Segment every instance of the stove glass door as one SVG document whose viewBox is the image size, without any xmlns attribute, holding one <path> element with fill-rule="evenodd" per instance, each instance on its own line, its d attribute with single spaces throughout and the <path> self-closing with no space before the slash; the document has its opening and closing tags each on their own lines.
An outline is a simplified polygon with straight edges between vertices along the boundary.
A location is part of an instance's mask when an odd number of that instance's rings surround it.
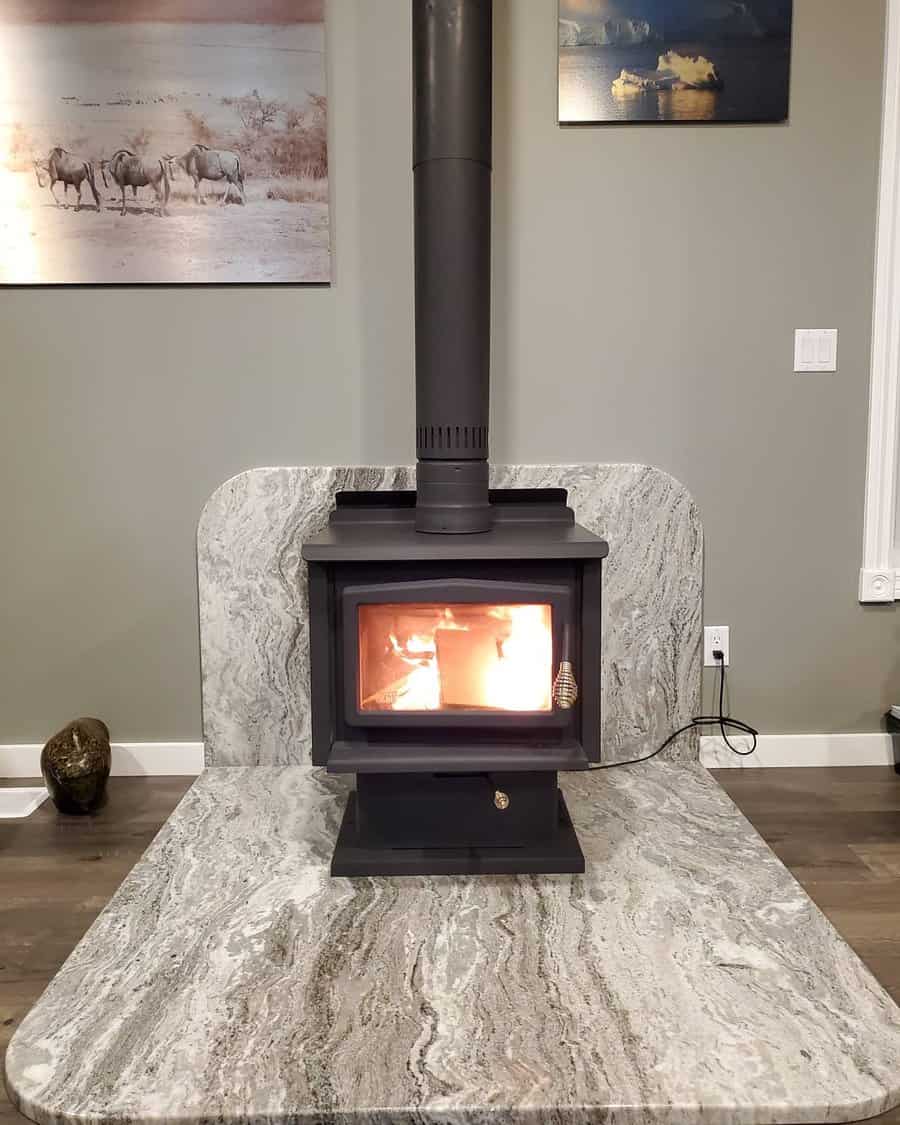
<svg viewBox="0 0 900 1125">
<path fill-rule="evenodd" d="M 484 712 L 537 714 L 552 712 L 553 652 L 553 610 L 551 604 L 495 604 L 471 602 L 434 603 L 398 602 L 358 604 L 358 711 L 363 714 Z"/>
</svg>

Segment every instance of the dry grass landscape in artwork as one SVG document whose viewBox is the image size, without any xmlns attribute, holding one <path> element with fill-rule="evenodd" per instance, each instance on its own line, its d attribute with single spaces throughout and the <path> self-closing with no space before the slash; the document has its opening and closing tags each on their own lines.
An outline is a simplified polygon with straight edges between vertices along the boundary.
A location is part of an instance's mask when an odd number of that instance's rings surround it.
<svg viewBox="0 0 900 1125">
<path fill-rule="evenodd" d="M 0 282 L 10 284 L 327 282 L 330 278 L 327 125 L 322 19 L 267 24 L 205 20 L 157 21 L 19 22 L 0 18 L 0 52 L 12 62 L 13 80 L 0 84 Z M 305 14 L 321 15 L 321 4 L 305 3 Z"/>
</svg>

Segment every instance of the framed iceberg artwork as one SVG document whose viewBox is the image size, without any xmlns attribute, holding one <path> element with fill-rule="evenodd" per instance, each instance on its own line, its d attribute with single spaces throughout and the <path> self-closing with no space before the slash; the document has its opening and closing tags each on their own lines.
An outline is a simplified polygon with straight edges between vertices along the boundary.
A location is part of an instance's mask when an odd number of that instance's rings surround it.
<svg viewBox="0 0 900 1125">
<path fill-rule="evenodd" d="M 792 15 L 792 0 L 559 0 L 559 120 L 561 124 L 619 123 L 778 123 L 788 118 Z"/>
</svg>

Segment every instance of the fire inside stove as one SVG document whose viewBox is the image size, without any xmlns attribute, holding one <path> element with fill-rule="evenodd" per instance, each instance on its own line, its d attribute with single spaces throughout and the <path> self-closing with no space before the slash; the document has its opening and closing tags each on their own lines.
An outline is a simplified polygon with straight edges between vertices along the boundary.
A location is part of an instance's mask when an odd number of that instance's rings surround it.
<svg viewBox="0 0 900 1125">
<path fill-rule="evenodd" d="M 367 712 L 480 710 L 507 712 L 551 712 L 553 647 L 551 606 L 546 604 L 511 605 L 469 604 L 367 604 L 359 606 L 359 708 Z"/>
</svg>

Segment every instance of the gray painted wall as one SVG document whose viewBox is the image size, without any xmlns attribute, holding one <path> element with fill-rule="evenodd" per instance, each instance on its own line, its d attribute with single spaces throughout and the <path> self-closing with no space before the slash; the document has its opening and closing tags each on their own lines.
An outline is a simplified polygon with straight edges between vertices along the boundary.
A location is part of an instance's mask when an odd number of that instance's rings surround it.
<svg viewBox="0 0 900 1125">
<path fill-rule="evenodd" d="M 874 730 L 889 702 L 900 702 L 900 622 L 893 607 L 860 607 L 856 600 L 861 545 L 884 22 L 883 0 L 796 0 L 791 115 L 789 126 L 559 128 L 555 122 L 555 0 L 496 0 L 495 159 L 493 456 L 502 461 L 646 460 L 684 481 L 699 502 L 706 530 L 706 621 L 732 626 L 731 709 L 769 732 Z M 368 414 L 384 422 L 362 438 L 366 459 L 392 461 L 410 445 L 410 367 L 402 368 L 392 345 L 382 353 L 368 346 L 363 389 Z M 793 329 L 820 326 L 840 329 L 839 374 L 793 375 Z M 406 257 L 392 264 L 387 305 L 374 315 L 394 316 L 404 342 L 410 330 L 411 281 Z M 385 239 L 407 229 L 405 164 L 387 167 L 393 206 L 379 223 Z M 403 44 L 390 61 L 404 72 L 395 108 L 385 99 L 372 113 L 405 112 L 406 55 Z"/>
<path fill-rule="evenodd" d="M 75 714 L 93 713 L 104 717 L 118 740 L 192 740 L 200 737 L 199 654 L 194 541 L 198 516 L 207 497 L 222 480 L 251 465 L 359 459 L 360 303 L 375 274 L 363 255 L 361 229 L 373 219 L 368 196 L 379 178 L 378 141 L 365 135 L 359 106 L 366 96 L 357 55 L 372 37 L 357 21 L 356 3 L 333 3 L 330 24 L 329 80 L 333 118 L 333 232 L 339 248 L 332 289 L 271 289 L 59 291 L 5 291 L 0 298 L 0 336 L 4 356 L 0 452 L 4 544 L 0 556 L 0 742 L 41 741 Z"/>
<path fill-rule="evenodd" d="M 732 625 L 732 708 L 767 731 L 872 730 L 900 687 L 900 628 L 893 608 L 861 608 L 854 597 L 860 557 L 884 0 L 796 0 L 791 124 L 786 127 L 559 129 L 555 122 L 555 0 L 496 0 L 494 456 L 503 461 L 646 460 L 682 479 L 698 499 L 706 526 L 706 620 Z M 0 565 L 0 742 L 39 741 L 76 713 L 101 713 L 119 740 L 196 739 L 200 732 L 193 533 L 202 503 L 218 482 L 252 464 L 403 462 L 413 455 L 409 0 L 329 0 L 329 45 L 336 285 L 330 290 L 4 292 L 0 305 L 4 368 L 0 447 L 5 538 Z M 800 325 L 840 328 L 840 372 L 835 376 L 792 375 L 792 331 Z"/>
</svg>

